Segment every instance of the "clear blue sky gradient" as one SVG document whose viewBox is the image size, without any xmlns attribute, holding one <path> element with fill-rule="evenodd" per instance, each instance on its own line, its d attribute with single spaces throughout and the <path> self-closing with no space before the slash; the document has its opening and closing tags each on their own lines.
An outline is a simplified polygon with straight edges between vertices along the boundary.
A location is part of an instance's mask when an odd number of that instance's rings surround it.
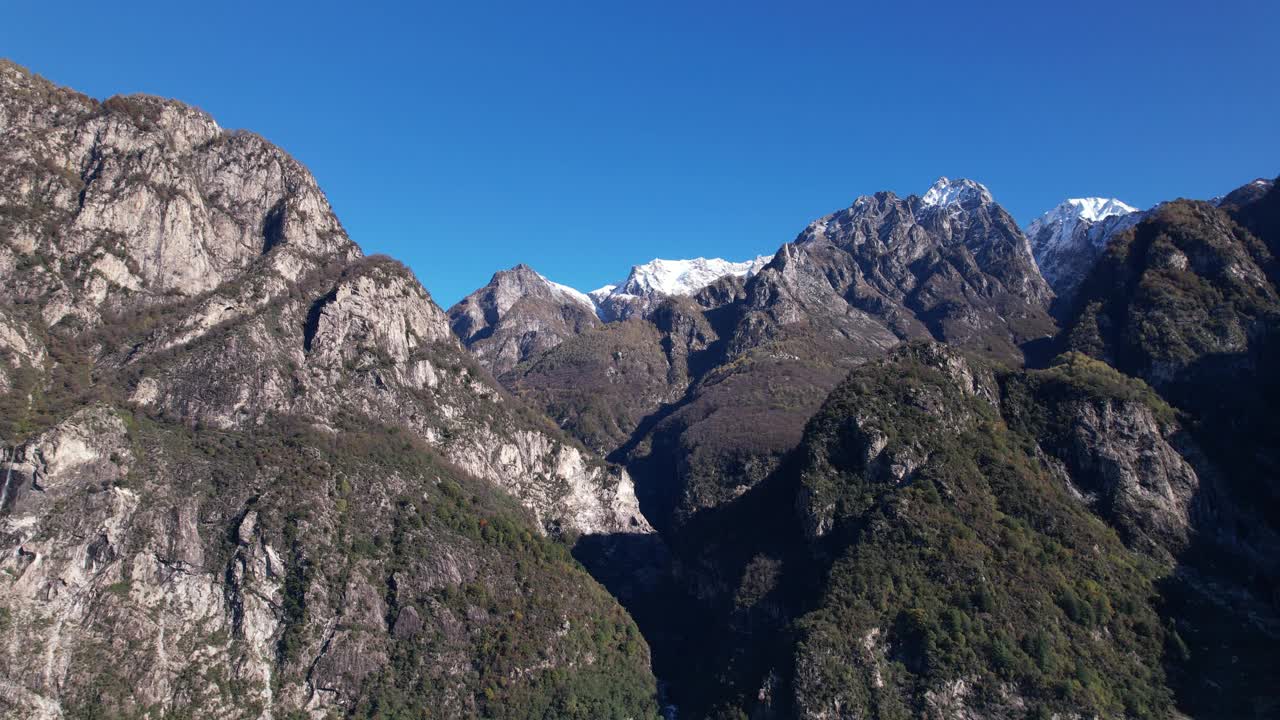
<svg viewBox="0 0 1280 720">
<path fill-rule="evenodd" d="M 631 264 L 657 257 L 721 256 L 736 259 L 774 251 L 812 220 L 877 189 L 920 194 L 939 175 L 977 178 L 1024 224 L 1065 197 L 1105 194 L 1143 207 L 1177 196 L 1210 198 L 1258 176 L 1280 174 L 1279 2 L 954 2 L 942 3 L 676 2 L 414 3 L 391 9 L 372 3 L 63 3 L 11 0 L 0 5 L 0 54 L 95 97 L 143 92 L 178 98 L 211 112 L 224 127 L 253 129 L 285 148 L 312 169 L 351 235 L 367 250 L 404 259 L 444 307 L 487 281 L 493 271 L 523 261 L 559 281 L 587 289 L 621 278 Z"/>
</svg>

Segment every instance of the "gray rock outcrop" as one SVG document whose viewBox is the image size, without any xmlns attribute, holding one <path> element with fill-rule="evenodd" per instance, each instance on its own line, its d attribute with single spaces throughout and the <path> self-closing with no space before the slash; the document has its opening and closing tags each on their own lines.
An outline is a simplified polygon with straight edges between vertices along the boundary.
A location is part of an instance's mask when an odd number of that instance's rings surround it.
<svg viewBox="0 0 1280 720">
<path fill-rule="evenodd" d="M 495 273 L 490 282 L 462 300 L 448 311 L 451 327 L 461 340 L 494 375 L 501 375 L 527 359 L 558 345 L 565 340 L 601 325 L 594 306 L 587 297 L 550 282 L 524 264 Z"/>
</svg>

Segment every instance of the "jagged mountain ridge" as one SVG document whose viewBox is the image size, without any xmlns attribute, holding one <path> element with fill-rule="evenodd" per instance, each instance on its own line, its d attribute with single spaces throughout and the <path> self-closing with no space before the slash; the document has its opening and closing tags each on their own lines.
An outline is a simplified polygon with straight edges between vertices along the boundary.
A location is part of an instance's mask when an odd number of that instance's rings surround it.
<svg viewBox="0 0 1280 720">
<path fill-rule="evenodd" d="M 591 295 L 622 294 L 636 295 L 655 294 L 667 296 L 684 296 L 693 294 L 723 277 L 730 276 L 749 278 L 767 264 L 772 256 L 760 256 L 751 260 L 740 262 L 733 262 L 717 258 L 697 258 L 686 260 L 672 260 L 656 259 L 644 264 L 633 266 L 625 281 L 592 291 Z"/>
<path fill-rule="evenodd" d="M 547 408 L 551 415 L 600 452 L 617 452 L 644 417 L 670 405 L 650 431 L 716 419 L 720 435 L 738 436 L 737 426 L 751 416 L 734 389 L 765 367 L 763 375 L 801 373 L 805 380 L 794 384 L 800 400 L 786 422 L 770 428 L 769 457 L 793 447 L 805 419 L 851 366 L 910 338 L 934 338 L 1003 357 L 1020 357 L 1019 344 L 1052 334 L 1056 328 L 1046 309 L 1052 293 L 1038 273 L 1025 239 L 1011 218 L 978 182 L 943 178 L 923 196 L 898 197 L 889 192 L 858 198 L 850 208 L 812 222 L 795 242 L 785 245 L 766 266 L 742 282 L 728 277 L 686 301 L 668 300 L 638 325 L 598 328 L 555 348 L 503 378 L 509 387 Z M 702 394 L 729 394 L 696 411 Z M 701 464 L 681 462 L 679 475 L 687 475 Z M 599 411 L 597 419 L 584 412 L 584 402 Z M 622 415 L 604 409 L 603 404 L 627 409 Z M 636 448 L 650 448 L 650 441 L 636 441 Z M 769 463 L 749 474 L 758 478 Z M 762 396 L 762 413 L 771 401 Z M 714 492 L 697 505 L 713 501 Z"/>
<path fill-rule="evenodd" d="M 363 258 L 305 168 L 257 135 L 224 131 L 208 115 L 177 102 L 144 96 L 118 97 L 99 103 L 4 62 L 0 72 L 0 275 L 11 291 L 0 307 L 2 434 L 0 641 L 4 712 L 37 718 L 79 713 L 197 712 L 229 717 L 296 712 L 362 714 L 380 705 L 458 715 L 539 713 L 632 716 L 652 711 L 654 688 L 645 648 L 629 619 L 547 534 L 649 534 L 626 472 L 606 465 L 504 392 L 458 343 L 445 316 L 407 268 L 386 258 Z M 472 664 L 489 647 L 488 665 Z"/>
<path fill-rule="evenodd" d="M 498 375 L 592 325 L 576 321 L 565 327 L 562 317 L 579 314 L 582 295 L 528 270 L 524 281 L 513 280 L 520 266 L 495 275 L 491 282 L 450 309 L 459 336 Z M 918 262 L 919 247 L 911 247 L 911 229 L 904 227 L 885 230 L 898 235 L 891 242 L 860 248 L 859 254 L 881 254 L 875 263 L 898 262 L 885 279 L 869 274 L 870 282 L 834 289 L 836 294 L 849 293 L 850 297 L 823 311 L 821 315 L 846 314 L 848 331 L 874 334 L 882 328 L 899 338 L 944 334 L 943 325 L 952 322 L 952 334 L 958 330 L 955 321 L 942 321 L 947 303 L 929 296 L 956 291 L 939 289 L 944 282 L 934 277 L 935 285 L 921 293 L 913 287 L 918 280 L 904 272 L 903 262 Z M 649 316 L 667 297 L 691 297 L 721 278 L 738 277 L 748 282 L 776 260 L 776 254 L 738 263 L 718 259 L 656 260 L 634 267 L 625 281 L 587 293 L 601 321 L 611 322 Z M 912 218 L 912 225 L 930 221 L 938 227 L 931 231 L 951 233 L 950 218 L 967 218 L 974 208 L 998 207 L 987 188 L 971 180 L 941 178 L 922 196 L 913 198 L 914 206 L 898 215 Z M 1025 298 L 1009 301 L 993 298 L 1000 308 L 984 307 L 989 316 L 979 322 L 978 335 L 1003 318 L 992 311 L 1005 312 L 1018 326 L 1005 331 L 1013 345 L 1047 334 L 1052 323 L 1036 311 L 1012 308 L 1018 302 L 1047 305 L 1047 291 L 1029 271 L 1034 268 L 1034 259 L 1029 267 L 1013 271 L 1026 274 Z M 1026 248 L 1007 249 L 1011 241 L 1016 246 L 1019 232 L 1001 208 L 997 224 L 1006 237 L 1000 242 L 1014 258 Z M 816 245 L 827 224 L 843 222 L 837 214 L 815 221 L 798 241 Z M 1019 352 L 1008 340 L 986 351 L 1015 355 Z M 844 214 L 865 213 L 871 198 L 862 198 Z M 988 282 L 963 302 L 973 308 L 976 295 L 992 292 Z M 516 305 L 520 289 L 537 301 Z M 978 241 L 968 252 L 993 252 Z M 920 304 L 910 309 L 884 307 L 905 302 Z M 833 299 L 813 297 L 811 310 Z M 896 341 L 883 334 L 879 344 L 886 346 Z M 934 324 L 927 330 L 921 325 L 921 317 Z M 516 307 L 517 317 L 504 317 Z M 505 296 L 502 302 L 484 299 Z M 842 309 L 851 299 L 855 307 Z"/>
<path fill-rule="evenodd" d="M 803 321 L 825 324 L 836 332 L 864 344 L 884 346 L 903 339 L 926 337 L 971 346 L 977 351 L 1017 358 L 1020 344 L 1052 334 L 1054 326 L 1045 309 L 1053 295 L 1036 267 L 1025 237 L 984 186 L 972 181 L 941 178 L 922 196 L 900 198 L 889 191 L 860 197 L 848 208 L 815 221 L 747 285 L 748 324 L 757 323 L 759 328 L 741 327 L 742 342 L 757 342 L 771 334 L 769 329 Z"/>
<path fill-rule="evenodd" d="M 1274 179 L 1264 178 L 1259 178 L 1242 186 L 1223 196 L 1213 198 L 1210 202 L 1214 205 L 1228 209 L 1237 208 L 1247 205 L 1265 196 L 1275 184 Z"/>
<path fill-rule="evenodd" d="M 749 278 L 770 259 L 762 256 L 753 260 L 737 263 L 718 259 L 656 260 L 633 267 L 625 281 L 586 293 L 550 280 L 523 264 L 495 274 L 488 284 L 472 293 L 449 309 L 452 327 L 463 343 L 497 376 L 574 336 L 603 324 L 649 315 L 667 298 L 694 296 L 723 278 Z"/>
<path fill-rule="evenodd" d="M 633 267 L 625 280 L 593 290 L 588 294 L 596 304 L 601 318 L 610 321 L 624 320 L 633 317 L 642 317 L 652 312 L 666 298 L 673 297 L 692 296 L 724 277 L 750 278 L 768 263 L 772 257 L 763 255 L 747 261 L 734 262 L 716 258 L 697 258 L 685 260 L 671 260 L 657 259 Z"/>
<path fill-rule="evenodd" d="M 131 400 L 222 429 L 243 426 L 266 413 L 318 413 L 344 403 L 330 394 L 343 369 L 382 371 L 373 387 L 389 395 L 392 378 L 411 390 L 440 386 L 444 361 L 467 362 L 442 312 L 406 267 L 384 258 L 365 258 L 341 227 L 309 173 L 280 150 L 249 133 L 223 132 L 209 116 L 176 102 L 150 98 L 113 98 L 98 106 L 73 93 L 44 85 L 13 66 L 6 66 L 6 243 L 0 259 L 22 308 L 36 311 L 35 317 L 6 312 L 13 337 L 31 337 L 34 323 L 55 332 L 91 330 L 126 315 L 150 311 L 160 318 L 136 346 L 114 337 L 100 352 L 121 367 L 148 361 L 160 371 L 132 379 Z M 230 337 L 282 363 L 279 376 L 252 376 L 259 368 L 236 357 L 209 355 L 209 367 L 192 367 L 190 357 L 174 363 L 175 348 L 197 349 L 213 334 Z M 498 481 L 500 471 L 482 447 L 459 448 L 455 459 Z M 403 398 L 388 402 L 375 393 L 361 399 L 365 411 L 382 405 L 389 418 L 400 418 L 414 405 Z M 467 394 L 481 399 L 501 394 L 481 377 L 469 377 Z M 170 384 L 186 381 L 198 391 L 175 393 Z M 424 425 L 420 430 L 429 439 L 444 433 Z M 41 353 L 33 338 L 26 355 Z M 351 388 L 344 400 L 350 403 L 360 391 Z M 10 121 L 26 109 L 26 123 Z M 68 97 L 75 114 L 64 118 Z M 201 269 L 199 275 L 185 275 L 193 265 Z M 153 169 L 167 185 L 145 173 Z"/>
</svg>

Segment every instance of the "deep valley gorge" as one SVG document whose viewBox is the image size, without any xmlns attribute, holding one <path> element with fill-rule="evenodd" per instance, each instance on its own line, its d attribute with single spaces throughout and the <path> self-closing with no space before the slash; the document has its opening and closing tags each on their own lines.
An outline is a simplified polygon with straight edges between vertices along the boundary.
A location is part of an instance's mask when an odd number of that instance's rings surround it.
<svg viewBox="0 0 1280 720">
<path fill-rule="evenodd" d="M 601 289 L 582 293 L 520 263 L 446 309 L 398 259 L 362 252 L 307 169 L 281 148 L 179 101 L 138 94 L 96 100 L 0 60 L 0 500 L 0 716 L 16 718 L 269 718 L 898 719 L 1268 718 L 1280 708 L 1280 317 L 1280 186 L 1248 177 L 1215 199 L 1173 198 L 1141 210 L 1111 198 L 1069 198 L 1023 228 L 981 182 L 943 177 L 919 194 L 872 193 L 811 222 L 769 256 L 651 261 Z"/>
</svg>

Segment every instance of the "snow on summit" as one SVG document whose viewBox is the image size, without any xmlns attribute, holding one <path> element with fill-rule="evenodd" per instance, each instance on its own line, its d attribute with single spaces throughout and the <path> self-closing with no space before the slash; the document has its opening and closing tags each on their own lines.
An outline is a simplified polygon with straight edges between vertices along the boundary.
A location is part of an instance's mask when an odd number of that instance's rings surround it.
<svg viewBox="0 0 1280 720">
<path fill-rule="evenodd" d="M 924 207 L 946 207 L 960 203 L 968 199 L 976 197 L 980 202 L 990 202 L 994 199 L 988 189 L 980 183 L 966 179 L 951 180 L 944 176 L 936 181 L 920 200 Z"/>
<path fill-rule="evenodd" d="M 1139 211 L 1135 208 L 1115 198 L 1086 197 L 1067 199 L 1028 225 L 1025 232 L 1037 253 L 1049 248 L 1072 243 L 1082 225 L 1084 229 L 1109 218 L 1128 215 Z M 1094 233 L 1093 242 L 1104 241 L 1102 234 Z"/>
<path fill-rule="evenodd" d="M 1034 257 L 1043 276 L 1050 284 L 1061 300 L 1070 300 L 1094 262 L 1115 234 L 1136 224 L 1144 215 L 1139 210 L 1115 198 L 1086 197 L 1067 199 L 1029 224 L 1024 230 Z"/>
<path fill-rule="evenodd" d="M 596 311 L 596 303 L 589 295 L 569 286 L 553 281 L 540 274 L 538 276 L 554 290 L 589 308 L 594 312 Z"/>
<path fill-rule="evenodd" d="M 592 309 L 602 321 L 609 322 L 644 313 L 656 306 L 666 297 L 692 295 L 726 276 L 750 277 L 766 265 L 773 256 L 763 255 L 747 261 L 734 262 L 718 258 L 699 258 L 675 260 L 658 259 L 632 267 L 626 279 L 619 283 L 607 285 L 587 293 L 554 281 L 540 274 L 535 273 L 541 282 L 565 299 Z"/>
<path fill-rule="evenodd" d="M 690 295 L 726 276 L 751 277 L 771 260 L 772 256 L 763 255 L 743 262 L 733 262 L 718 258 L 699 258 L 679 260 L 656 259 L 644 264 L 633 266 L 629 275 L 622 283 L 603 287 L 591 293 L 594 298 L 599 294 L 656 295 L 673 296 Z"/>
<path fill-rule="evenodd" d="M 1089 197 L 1085 198 L 1073 198 L 1065 201 L 1048 214 L 1060 213 L 1069 215 L 1073 214 L 1081 219 L 1095 222 L 1113 216 L 1137 212 L 1137 209 L 1117 199 L 1109 198 Z"/>
</svg>

